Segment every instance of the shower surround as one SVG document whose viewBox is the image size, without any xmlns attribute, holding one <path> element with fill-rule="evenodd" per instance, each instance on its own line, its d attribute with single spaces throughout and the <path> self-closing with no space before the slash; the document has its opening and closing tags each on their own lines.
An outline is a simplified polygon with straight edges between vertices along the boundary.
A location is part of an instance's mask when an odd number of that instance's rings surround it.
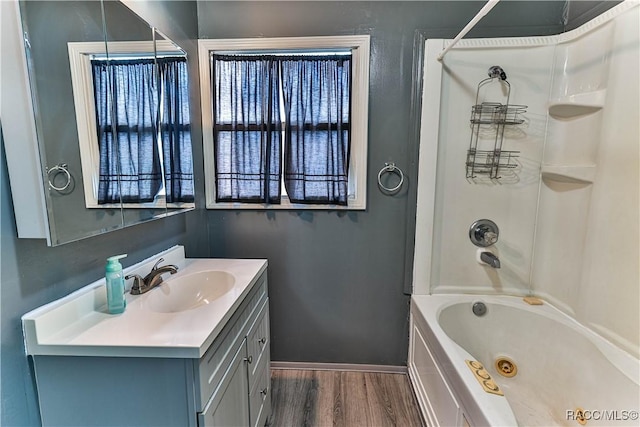
<svg viewBox="0 0 640 427">
<path fill-rule="evenodd" d="M 585 425 L 637 425 L 638 415 L 640 356 L 639 284 L 640 106 L 640 35 L 636 27 L 640 19 L 640 2 L 627 0 L 580 27 L 559 36 L 462 40 L 440 63 L 436 57 L 448 43 L 444 40 L 428 40 L 426 45 L 413 291 L 410 323 L 409 374 L 423 412 L 430 425 Z M 506 85 L 497 80 L 494 90 L 476 98 L 476 87 L 494 65 L 505 71 L 511 89 L 508 103 L 527 105 L 524 122 L 505 128 L 500 149 L 518 152 L 516 167 L 500 169 L 497 180 L 488 175 L 469 176 L 464 164 L 475 144 L 493 157 L 502 154 L 492 148 L 500 121 L 490 120 L 482 126 L 467 126 L 472 105 L 500 102 Z M 489 219 L 498 227 L 480 249 L 472 242 L 473 224 Z M 497 368 L 505 360 L 519 367 L 517 376 L 505 378 Z M 479 262 L 478 251 L 489 251 L 500 263 Z M 543 298 L 544 305 L 530 305 L 517 298 L 532 295 Z M 500 389 L 504 396 L 485 393 L 477 379 L 492 390 Z"/>
<path fill-rule="evenodd" d="M 638 304 L 640 300 L 639 201 L 640 188 L 639 145 L 640 134 L 639 39 L 637 28 L 640 6 L 637 1 L 625 1 L 573 31 L 555 36 L 461 40 L 439 63 L 436 57 L 448 41 L 427 40 L 422 123 L 415 258 L 413 294 L 456 293 L 535 295 L 543 298 L 637 358 L 640 354 L 640 322 Z M 524 124 L 506 127 L 502 149 L 519 151 L 517 168 L 503 171 L 501 179 L 466 178 L 464 166 L 471 133 L 469 120 L 478 82 L 485 78 L 491 65 L 503 67 L 511 87 L 510 103 L 527 105 Z M 469 225 L 482 218 L 490 219 L 500 227 L 500 240 L 489 248 L 500 260 L 500 270 L 477 263 L 477 249 L 468 238 Z M 493 101 L 499 90 L 478 101 Z"/>
</svg>

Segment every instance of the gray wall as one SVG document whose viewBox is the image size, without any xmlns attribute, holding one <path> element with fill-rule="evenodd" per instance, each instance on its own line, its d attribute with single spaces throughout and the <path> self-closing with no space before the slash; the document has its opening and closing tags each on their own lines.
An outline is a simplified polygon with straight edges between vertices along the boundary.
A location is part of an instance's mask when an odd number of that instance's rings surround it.
<svg viewBox="0 0 640 427">
<path fill-rule="evenodd" d="M 208 252 L 206 245 L 206 232 L 187 233 L 189 229 L 199 230 L 206 229 L 206 222 L 201 219 L 202 211 L 196 211 L 147 223 L 53 248 L 47 247 L 44 240 L 16 239 L 17 234 L 7 171 L 3 140 L 0 149 L 0 191 L 1 249 L 0 296 L 1 346 L 0 355 L 1 395 L 0 426 L 40 426 L 33 375 L 24 352 L 20 319 L 24 313 L 61 297 L 103 276 L 106 257 L 120 253 L 128 253 L 129 257 L 123 260 L 123 265 L 128 266 L 176 244 L 185 244 L 188 256 L 197 256 Z M 162 15 L 172 17 L 156 24 L 162 32 L 180 42 L 197 38 L 196 6 L 194 2 L 181 1 L 177 2 L 154 2 L 149 7 L 157 16 Z M 194 140 L 200 141 L 199 108 L 193 110 L 194 126 Z M 194 62 L 190 70 L 193 83 L 192 92 L 198 95 L 197 66 Z M 184 46 L 195 59 L 195 44 L 192 40 Z M 202 162 L 201 147 L 196 143 L 196 157 Z M 54 25 L 65 25 L 58 20 Z M 114 396 L 114 398 L 127 398 L 127 396 Z M 200 195 L 204 191 L 198 188 Z"/>
<path fill-rule="evenodd" d="M 594 18 L 609 9 L 622 2 L 617 0 L 593 1 L 579 1 L 571 0 L 567 2 L 566 19 L 566 23 L 565 32 L 576 28 Z"/>
<path fill-rule="evenodd" d="M 216 38 L 371 34 L 371 55 L 368 173 L 368 208 L 366 212 L 257 212 L 211 211 L 207 213 L 210 232 L 210 255 L 217 257 L 260 257 L 269 259 L 269 287 L 271 302 L 272 359 L 278 361 L 334 362 L 391 365 L 405 365 L 408 345 L 408 296 L 404 294 L 404 284 L 410 280 L 412 249 L 406 239 L 412 240 L 415 218 L 416 164 L 417 147 L 411 121 L 413 46 L 417 30 L 428 37 L 451 38 L 471 19 L 484 3 L 480 2 L 210 2 L 198 2 L 199 37 Z M 501 2 L 469 36 L 509 36 L 554 34 L 562 31 L 563 2 L 517 2 Z M 386 161 L 394 161 L 408 176 L 403 192 L 393 197 L 385 196 L 376 188 L 377 173 Z M 461 127 L 467 119 L 461 116 Z"/>
</svg>

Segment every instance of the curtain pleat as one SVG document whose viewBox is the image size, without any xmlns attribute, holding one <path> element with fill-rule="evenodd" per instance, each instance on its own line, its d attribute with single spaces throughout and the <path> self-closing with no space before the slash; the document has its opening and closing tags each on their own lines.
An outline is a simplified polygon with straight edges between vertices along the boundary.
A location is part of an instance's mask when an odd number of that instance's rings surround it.
<svg viewBox="0 0 640 427">
<path fill-rule="evenodd" d="M 281 124 L 279 102 L 279 87 L 278 62 L 269 56 L 214 55 L 211 58 L 213 71 L 212 75 L 214 123 L 214 141 L 216 181 L 216 198 L 217 202 L 280 203 L 281 151 Z"/>
<path fill-rule="evenodd" d="M 188 74 L 186 57 L 157 58 L 161 83 L 163 87 L 163 112 L 160 127 L 160 134 L 162 143 L 166 198 L 167 203 L 174 203 L 179 202 L 190 203 L 194 202 L 194 187 L 189 102 Z"/>
<path fill-rule="evenodd" d="M 98 204 L 153 202 L 162 184 L 161 168 L 159 157 L 156 130 L 158 98 L 154 60 L 142 60 L 92 61 L 95 93 L 100 163 L 98 198 Z"/>
<path fill-rule="evenodd" d="M 322 57 L 313 57 L 282 58 L 282 82 L 284 94 L 285 116 L 285 186 L 289 199 L 294 203 L 347 205 L 348 197 L 348 173 L 350 142 L 350 58 L 332 56 Z"/>
</svg>

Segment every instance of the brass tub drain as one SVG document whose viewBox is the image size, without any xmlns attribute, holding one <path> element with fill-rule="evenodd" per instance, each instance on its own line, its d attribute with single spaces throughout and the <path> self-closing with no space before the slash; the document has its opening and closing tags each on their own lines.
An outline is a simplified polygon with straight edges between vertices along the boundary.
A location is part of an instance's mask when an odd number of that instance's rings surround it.
<svg viewBox="0 0 640 427">
<path fill-rule="evenodd" d="M 517 373 L 517 365 L 510 358 L 506 357 L 498 357 L 495 361 L 495 367 L 497 372 L 503 376 L 509 378 L 514 377 Z"/>
</svg>

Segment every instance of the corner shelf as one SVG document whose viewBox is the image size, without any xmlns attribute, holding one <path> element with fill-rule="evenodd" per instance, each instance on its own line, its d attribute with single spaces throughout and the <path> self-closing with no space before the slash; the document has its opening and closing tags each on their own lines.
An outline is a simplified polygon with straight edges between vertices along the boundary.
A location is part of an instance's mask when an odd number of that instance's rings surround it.
<svg viewBox="0 0 640 427">
<path fill-rule="evenodd" d="M 567 119 L 597 112 L 603 108 L 606 97 L 606 88 L 600 90 L 581 93 L 555 99 L 550 102 L 548 110 L 551 116 L 558 119 Z"/>
<path fill-rule="evenodd" d="M 577 166 L 555 165 L 549 165 L 543 164 L 541 170 L 542 178 L 558 182 L 572 183 L 577 184 L 592 184 L 594 181 L 596 173 L 596 165 L 583 165 Z"/>
</svg>

